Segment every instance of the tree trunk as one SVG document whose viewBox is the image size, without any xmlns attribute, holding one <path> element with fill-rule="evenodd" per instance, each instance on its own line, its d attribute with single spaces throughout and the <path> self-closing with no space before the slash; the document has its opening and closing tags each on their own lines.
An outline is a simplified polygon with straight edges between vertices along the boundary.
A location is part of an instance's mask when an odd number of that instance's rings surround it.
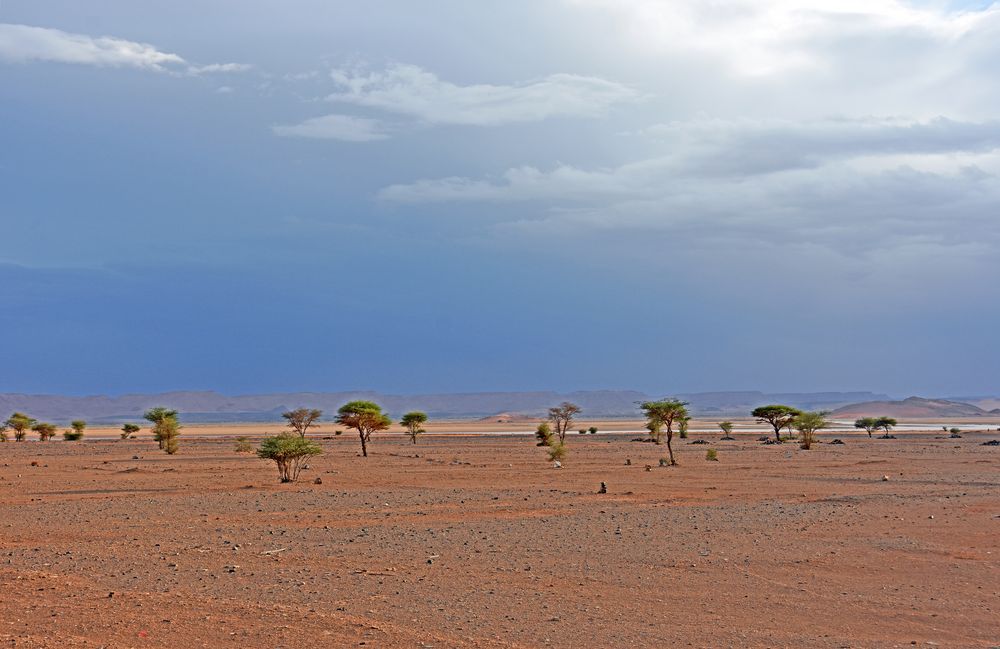
<svg viewBox="0 0 1000 649">
<path fill-rule="evenodd" d="M 413 444 L 416 444 L 416 440 L 417 438 L 416 434 L 411 434 L 411 440 Z"/>
<path fill-rule="evenodd" d="M 359 433 L 361 441 L 363 457 L 367 457 L 366 440 L 364 431 L 359 429 Z"/>
<path fill-rule="evenodd" d="M 667 439 L 668 454 L 670 461 L 671 466 L 677 465 L 676 464 L 672 451 L 672 431 L 668 430 Z"/>
<path fill-rule="evenodd" d="M 775 432 L 776 440 L 779 444 L 781 441 L 780 432 L 781 428 L 777 426 L 775 426 Z"/>
</svg>

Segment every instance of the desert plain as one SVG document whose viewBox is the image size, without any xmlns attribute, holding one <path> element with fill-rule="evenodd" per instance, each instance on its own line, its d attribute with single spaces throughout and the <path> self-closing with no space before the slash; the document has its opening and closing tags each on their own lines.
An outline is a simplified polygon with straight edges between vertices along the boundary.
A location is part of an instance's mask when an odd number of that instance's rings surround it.
<svg viewBox="0 0 1000 649">
<path fill-rule="evenodd" d="M 569 434 L 569 456 L 557 469 L 529 436 L 440 434 L 423 436 L 415 445 L 399 434 L 375 434 L 368 459 L 360 457 L 356 434 L 315 433 L 325 453 L 312 459 L 297 484 L 279 484 L 273 464 L 234 450 L 232 435 L 278 430 L 262 426 L 185 429 L 178 455 L 164 455 L 150 439 L 0 443 L 0 647 L 88 648 L 529 647 L 1000 647 L 1000 447 L 981 445 L 1000 433 L 976 431 L 953 439 L 934 431 L 897 433 L 897 440 L 870 439 L 862 432 L 826 432 L 809 452 L 792 443 L 763 446 L 756 432 L 740 432 L 735 441 L 720 441 L 718 433 L 697 432 L 674 443 L 680 466 L 660 467 L 666 448 L 633 441 L 634 433 Z M 718 451 L 718 461 L 705 460 L 709 447 Z"/>
</svg>

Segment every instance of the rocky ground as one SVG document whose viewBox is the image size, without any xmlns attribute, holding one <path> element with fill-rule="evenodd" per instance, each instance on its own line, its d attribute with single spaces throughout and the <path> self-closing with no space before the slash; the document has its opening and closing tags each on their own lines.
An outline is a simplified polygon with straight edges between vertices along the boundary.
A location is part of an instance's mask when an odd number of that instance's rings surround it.
<svg viewBox="0 0 1000 649">
<path fill-rule="evenodd" d="M 996 433 L 941 440 L 936 433 L 900 435 L 895 441 L 843 434 L 844 445 L 821 444 L 806 452 L 791 444 L 764 446 L 750 435 L 700 446 L 677 441 L 679 467 L 657 466 L 666 449 L 618 435 L 573 435 L 564 468 L 555 469 L 528 437 L 429 437 L 415 446 L 398 436 L 375 437 L 369 459 L 359 458 L 357 437 L 345 435 L 321 441 L 325 450 L 294 485 L 277 485 L 274 465 L 234 451 L 231 439 L 185 439 L 177 456 L 164 456 L 149 440 L 0 443 L 0 647 L 207 647 L 294 648 L 307 647 L 1000 647 L 1000 448 L 980 445 Z M 718 449 L 719 462 L 705 461 L 706 448 Z"/>
</svg>

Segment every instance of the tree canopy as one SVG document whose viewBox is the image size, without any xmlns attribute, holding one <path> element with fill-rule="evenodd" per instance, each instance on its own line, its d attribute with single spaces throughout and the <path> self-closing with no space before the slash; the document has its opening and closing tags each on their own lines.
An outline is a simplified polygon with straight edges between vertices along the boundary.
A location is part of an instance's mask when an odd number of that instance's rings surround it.
<svg viewBox="0 0 1000 649">
<path fill-rule="evenodd" d="M 865 429 L 870 437 L 872 437 L 873 430 L 878 429 L 878 419 L 873 417 L 865 417 L 856 419 L 853 426 L 857 429 Z"/>
<path fill-rule="evenodd" d="M 662 429 L 666 426 L 666 437 L 670 462 L 672 466 L 677 464 L 672 451 L 673 425 L 675 421 L 683 421 L 688 415 L 687 402 L 674 399 L 665 399 L 657 401 L 648 401 L 640 403 L 640 408 L 644 413 L 647 419 L 647 426 L 656 444 L 662 444 Z"/>
<path fill-rule="evenodd" d="M 768 423 L 773 427 L 777 443 L 781 441 L 780 431 L 794 422 L 795 418 L 802 414 L 800 410 L 790 406 L 778 404 L 772 404 L 755 408 L 751 414 L 757 419 L 758 423 Z"/>
<path fill-rule="evenodd" d="M 315 443 L 301 436 L 285 432 L 276 436 L 264 438 L 257 452 L 258 457 L 274 461 L 278 469 L 280 481 L 284 483 L 293 482 L 297 480 L 306 460 L 310 457 L 322 453 L 322 449 Z"/>
<path fill-rule="evenodd" d="M 322 411 L 317 409 L 299 408 L 297 409 L 282 413 L 282 417 L 287 420 L 287 426 L 304 438 L 309 428 L 314 426 L 317 421 L 322 415 Z"/>
<path fill-rule="evenodd" d="M 37 433 L 41 441 L 47 441 L 56 435 L 57 428 L 54 424 L 46 422 L 37 422 L 32 426 L 32 430 Z M 80 434 L 82 437 L 82 430 Z"/>
<path fill-rule="evenodd" d="M 799 432 L 801 436 L 801 449 L 810 450 L 811 446 L 816 440 L 816 433 L 820 430 L 829 426 L 831 422 L 825 418 L 830 413 L 826 411 L 811 411 L 800 413 L 793 421 L 793 425 Z"/>
<path fill-rule="evenodd" d="M 574 418 L 581 410 L 579 406 L 573 403 L 566 401 L 555 407 L 549 408 L 549 419 L 553 424 L 555 428 L 555 433 L 558 438 L 560 443 L 564 443 L 567 431 L 571 425 Z"/>
<path fill-rule="evenodd" d="M 884 436 L 889 436 L 890 432 L 898 423 L 896 419 L 888 416 L 881 416 L 876 419 L 875 427 L 884 431 Z"/>
<path fill-rule="evenodd" d="M 14 432 L 15 441 L 23 441 L 26 437 L 27 433 L 34 425 L 38 423 L 37 420 L 21 412 L 15 412 L 5 421 L 5 425 Z"/>
<path fill-rule="evenodd" d="M 411 439 L 412 443 L 416 444 L 417 436 L 425 432 L 421 426 L 429 420 L 427 414 L 421 411 L 412 411 L 403 415 L 399 424 L 406 428 L 407 432 Z"/>
<path fill-rule="evenodd" d="M 361 443 L 363 457 L 367 457 L 367 444 L 373 432 L 389 429 L 392 420 L 383 413 L 379 405 L 370 401 L 357 400 L 349 402 L 338 409 L 337 423 L 358 431 Z"/>
</svg>

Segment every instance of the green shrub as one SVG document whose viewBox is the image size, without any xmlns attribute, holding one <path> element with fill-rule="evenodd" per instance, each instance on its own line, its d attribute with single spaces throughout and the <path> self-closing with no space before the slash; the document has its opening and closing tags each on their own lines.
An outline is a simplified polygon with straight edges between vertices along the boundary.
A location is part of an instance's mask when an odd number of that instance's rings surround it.
<svg viewBox="0 0 1000 649">
<path fill-rule="evenodd" d="M 706 461 L 718 461 L 718 455 L 716 449 L 708 449 L 706 452 Z"/>
<path fill-rule="evenodd" d="M 588 428 L 589 434 L 595 434 L 598 432 L 598 428 L 596 426 L 592 426 Z"/>
<path fill-rule="evenodd" d="M 248 437 L 242 436 L 236 438 L 235 448 L 235 452 L 240 453 L 251 453 L 255 450 L 253 446 Z"/>
<path fill-rule="evenodd" d="M 299 474 L 309 457 L 322 453 L 321 448 L 311 440 L 288 433 L 282 433 L 276 436 L 264 438 L 257 452 L 258 457 L 276 462 L 280 480 L 283 483 L 293 482 L 298 479 Z"/>
<path fill-rule="evenodd" d="M 578 432 L 578 434 L 583 435 L 587 434 L 587 430 L 585 429 L 580 429 Z"/>
<path fill-rule="evenodd" d="M 135 438 L 135 434 L 139 432 L 140 426 L 130 423 L 124 423 L 121 429 L 121 439 Z"/>
<path fill-rule="evenodd" d="M 561 461 L 566 457 L 568 450 L 565 444 L 559 443 L 558 444 L 550 445 L 548 449 L 548 457 L 549 461 Z"/>
<path fill-rule="evenodd" d="M 32 430 L 38 434 L 40 441 L 47 441 L 55 436 L 57 428 L 54 424 L 43 422 L 39 422 L 32 426 Z M 80 435 L 82 438 L 82 431 Z"/>
<path fill-rule="evenodd" d="M 78 441 L 82 439 L 84 435 L 83 431 L 69 430 L 65 430 L 63 433 L 63 439 L 66 441 Z"/>
<path fill-rule="evenodd" d="M 552 446 L 553 434 L 551 428 L 547 422 L 543 422 L 536 428 L 535 436 L 538 441 L 536 445 L 539 446 Z"/>
</svg>

